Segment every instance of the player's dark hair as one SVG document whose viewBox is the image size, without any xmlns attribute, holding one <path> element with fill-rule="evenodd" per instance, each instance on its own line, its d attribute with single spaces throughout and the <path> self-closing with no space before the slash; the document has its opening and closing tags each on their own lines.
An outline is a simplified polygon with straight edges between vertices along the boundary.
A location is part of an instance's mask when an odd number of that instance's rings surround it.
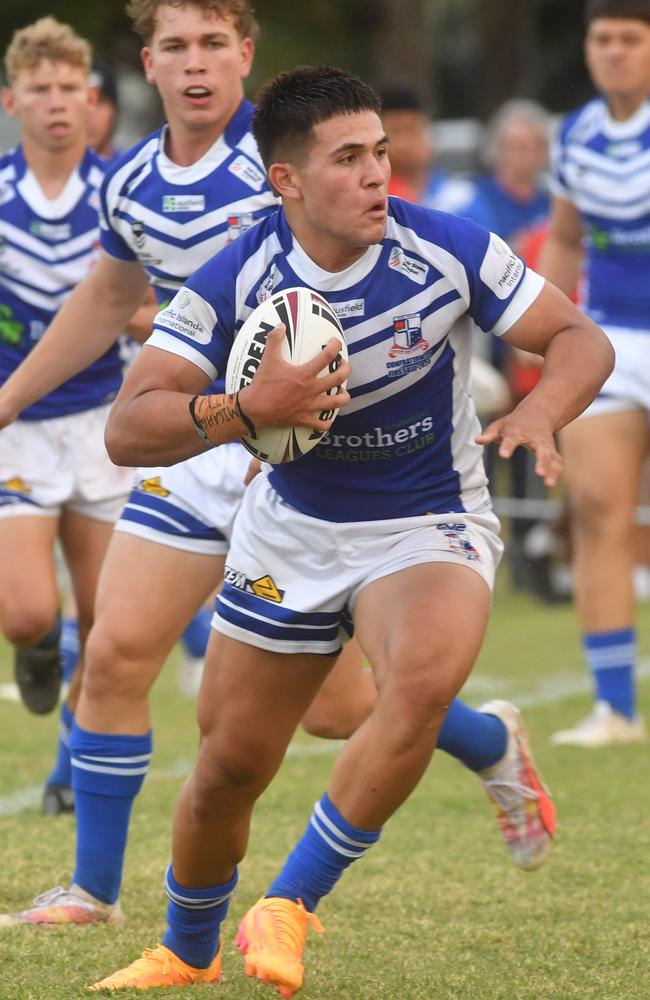
<svg viewBox="0 0 650 1000">
<path fill-rule="evenodd" d="M 263 86 L 258 95 L 252 123 L 252 131 L 258 145 L 263 162 L 267 168 L 274 162 L 303 158 L 307 149 L 313 140 L 313 130 L 315 126 L 336 116 L 372 111 L 380 115 L 381 107 L 379 98 L 373 89 L 359 78 L 339 68 L 327 66 L 301 66 L 279 74 Z"/>
<path fill-rule="evenodd" d="M 406 85 L 395 85 L 379 86 L 378 93 L 381 101 L 382 111 L 387 112 L 413 111 L 417 112 L 424 113 L 424 103 L 419 93 L 414 89 Z"/>
<path fill-rule="evenodd" d="M 587 0 L 584 15 L 585 23 L 587 27 L 595 20 L 601 18 L 619 18 L 640 20 L 650 24 L 650 0 Z"/>
</svg>

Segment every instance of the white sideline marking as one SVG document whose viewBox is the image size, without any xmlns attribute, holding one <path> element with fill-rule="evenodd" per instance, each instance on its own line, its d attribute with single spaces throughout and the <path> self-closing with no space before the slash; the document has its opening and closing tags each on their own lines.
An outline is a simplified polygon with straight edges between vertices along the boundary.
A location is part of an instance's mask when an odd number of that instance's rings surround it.
<svg viewBox="0 0 650 1000">
<path fill-rule="evenodd" d="M 532 708 L 555 704 L 579 694 L 592 692 L 591 681 L 588 675 L 581 676 L 563 675 L 543 681 L 534 690 L 519 694 L 512 691 L 506 681 L 479 677 L 474 682 L 470 679 L 464 689 L 470 696 L 470 701 L 474 701 L 471 693 L 487 692 L 504 694 L 520 708 Z M 42 793 L 42 786 L 31 786 L 0 797 L 0 818 L 12 816 L 39 805 Z M 341 748 L 343 741 L 324 741 L 316 738 L 308 743 L 294 743 L 288 748 L 287 757 L 303 757 L 333 754 Z M 148 776 L 149 781 L 185 776 L 190 772 L 193 762 L 186 759 L 180 759 L 167 768 L 152 768 Z M 638 662 L 637 677 L 640 681 L 650 677 L 650 658 L 643 658 Z"/>
<path fill-rule="evenodd" d="M 20 702 L 20 694 L 17 685 L 12 683 L 2 683 L 0 686 L 0 700 L 3 700 L 17 703 Z"/>
</svg>

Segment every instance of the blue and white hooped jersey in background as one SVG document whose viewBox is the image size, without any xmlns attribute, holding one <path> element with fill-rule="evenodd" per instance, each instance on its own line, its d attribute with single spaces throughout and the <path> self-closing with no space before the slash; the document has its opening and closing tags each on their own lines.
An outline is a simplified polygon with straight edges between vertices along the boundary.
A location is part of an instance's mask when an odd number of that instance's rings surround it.
<svg viewBox="0 0 650 1000">
<path fill-rule="evenodd" d="M 650 329 L 650 139 L 650 101 L 646 101 L 626 122 L 613 119 L 604 100 L 598 97 L 564 120 L 554 149 L 553 164 L 553 191 L 557 196 L 570 200 L 580 214 L 583 223 L 586 264 L 585 280 L 581 295 L 583 309 L 599 324 L 645 330 Z"/>
<path fill-rule="evenodd" d="M 169 159 L 164 150 L 166 125 L 124 155 L 109 172 L 102 190 L 102 247 L 111 257 L 126 261 L 138 261 L 147 272 L 160 304 L 168 303 L 190 275 L 225 246 L 277 207 L 277 200 L 270 190 L 258 150 L 250 130 L 253 108 L 249 101 L 244 99 L 219 138 L 200 160 L 190 166 L 178 166 Z"/>
<path fill-rule="evenodd" d="M 24 159 L 23 149 L 19 146 L 0 158 L 0 383 L 4 382 L 36 344 L 73 289 L 87 276 L 96 260 L 99 249 L 99 190 L 107 165 L 101 157 L 88 149 L 57 198 L 47 199 Z M 112 347 L 102 358 L 21 413 L 21 419 L 38 420 L 56 417 L 97 407 L 113 399 L 121 383 L 122 367 L 117 347 Z"/>
<path fill-rule="evenodd" d="M 426 514 L 485 510 L 489 504 L 481 447 L 473 441 L 480 427 L 468 389 L 473 323 L 497 335 L 507 332 L 537 297 L 544 280 L 529 270 L 501 239 L 465 219 L 427 210 L 391 197 L 386 237 L 343 272 L 330 273 L 317 266 L 295 241 L 281 210 L 255 226 L 195 274 L 168 308 L 159 313 L 149 344 L 182 356 L 202 368 L 211 379 L 224 372 L 234 335 L 255 306 L 275 291 L 300 284 L 321 292 L 337 312 L 345 333 L 352 370 L 348 388 L 353 400 L 339 413 L 330 432 L 315 449 L 297 461 L 274 467 L 269 480 L 287 503 L 310 516 L 335 521 L 390 519 Z"/>
</svg>

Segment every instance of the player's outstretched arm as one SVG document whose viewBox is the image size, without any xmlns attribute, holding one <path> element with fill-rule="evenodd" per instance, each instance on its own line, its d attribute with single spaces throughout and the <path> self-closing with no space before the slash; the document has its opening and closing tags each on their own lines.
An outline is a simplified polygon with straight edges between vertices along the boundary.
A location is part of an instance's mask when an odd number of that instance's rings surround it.
<svg viewBox="0 0 650 1000">
<path fill-rule="evenodd" d="M 116 465 L 171 465 L 200 453 L 206 448 L 236 440 L 250 432 L 272 426 L 300 425 L 326 431 L 333 421 L 319 419 L 317 413 L 344 405 L 350 398 L 344 389 L 333 397 L 326 395 L 328 389 L 340 385 L 349 376 L 349 365 L 345 361 L 334 371 L 320 378 L 320 371 L 329 368 L 341 345 L 334 337 L 313 360 L 302 365 L 291 365 L 282 358 L 280 348 L 285 328 L 279 327 L 269 334 L 263 358 L 250 385 L 235 394 L 202 394 L 210 380 L 202 369 L 187 359 L 152 346 L 145 346 L 133 365 L 111 410 L 106 433 L 107 450 Z"/>
<path fill-rule="evenodd" d="M 142 304 L 148 289 L 147 275 L 137 262 L 119 262 L 103 254 L 91 272 L 66 301 L 40 341 L 0 389 L 0 428 L 12 422 L 23 410 L 52 391 L 103 355 L 123 332 L 131 317 Z"/>
<path fill-rule="evenodd" d="M 536 471 L 548 487 L 555 485 L 561 472 L 562 460 L 556 448 L 553 435 L 582 412 L 595 397 L 613 368 L 614 352 L 610 342 L 601 329 L 582 313 L 553 285 L 547 281 L 538 297 L 503 339 L 521 349 L 544 356 L 541 378 L 535 387 L 511 413 L 491 423 L 476 440 L 481 444 L 499 442 L 500 457 L 509 458 L 518 446 L 525 446 L 537 456 Z"/>
</svg>

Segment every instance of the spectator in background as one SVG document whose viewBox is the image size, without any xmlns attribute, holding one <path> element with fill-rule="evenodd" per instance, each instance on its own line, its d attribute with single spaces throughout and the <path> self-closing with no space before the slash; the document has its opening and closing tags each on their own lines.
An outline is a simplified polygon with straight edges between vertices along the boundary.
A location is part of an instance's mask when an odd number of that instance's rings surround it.
<svg viewBox="0 0 650 1000">
<path fill-rule="evenodd" d="M 87 126 L 88 144 L 99 154 L 109 160 L 115 160 L 119 154 L 113 144 L 113 134 L 115 129 L 118 111 L 118 90 L 116 76 L 112 66 L 104 59 L 96 56 L 93 60 L 90 81 L 91 86 L 95 88 L 97 93 L 97 100 L 89 110 L 87 118 Z"/>
<path fill-rule="evenodd" d="M 516 252 L 520 252 L 522 241 L 528 232 L 547 219 L 550 211 L 550 200 L 545 179 L 548 159 L 549 118 L 544 109 L 534 101 L 514 99 L 501 106 L 489 121 L 486 129 L 483 159 L 491 172 L 474 182 L 471 199 L 462 207 L 461 213 L 496 233 L 509 243 Z"/>
<path fill-rule="evenodd" d="M 391 165 L 391 179 L 389 185 L 389 193 L 429 208 L 453 213 L 472 196 L 473 188 L 470 182 L 463 179 L 448 176 L 443 170 L 434 166 L 435 156 L 432 121 L 425 111 L 422 101 L 417 92 L 407 86 L 400 85 L 380 88 L 380 97 L 382 104 L 382 121 L 389 140 L 389 157 Z"/>
<path fill-rule="evenodd" d="M 491 118 L 486 129 L 483 159 L 491 172 L 474 182 L 471 198 L 457 211 L 502 237 L 515 251 L 525 257 L 529 235 L 547 221 L 551 202 L 544 177 L 548 162 L 549 118 L 544 109 L 535 102 L 523 99 L 513 99 L 502 105 Z M 553 535 L 544 523 L 531 518 L 513 518 L 508 554 L 514 585 L 548 601 L 557 599 L 550 580 L 550 555 L 553 545 Z M 519 402 L 538 381 L 540 360 L 512 349 L 494 337 L 491 347 L 489 361 L 507 377 L 514 403 Z M 508 471 L 511 494 L 519 500 L 544 498 L 544 485 L 534 473 L 534 463 L 526 450 L 518 449 Z M 492 481 L 495 474 L 496 454 L 492 448 L 485 461 Z"/>
</svg>

